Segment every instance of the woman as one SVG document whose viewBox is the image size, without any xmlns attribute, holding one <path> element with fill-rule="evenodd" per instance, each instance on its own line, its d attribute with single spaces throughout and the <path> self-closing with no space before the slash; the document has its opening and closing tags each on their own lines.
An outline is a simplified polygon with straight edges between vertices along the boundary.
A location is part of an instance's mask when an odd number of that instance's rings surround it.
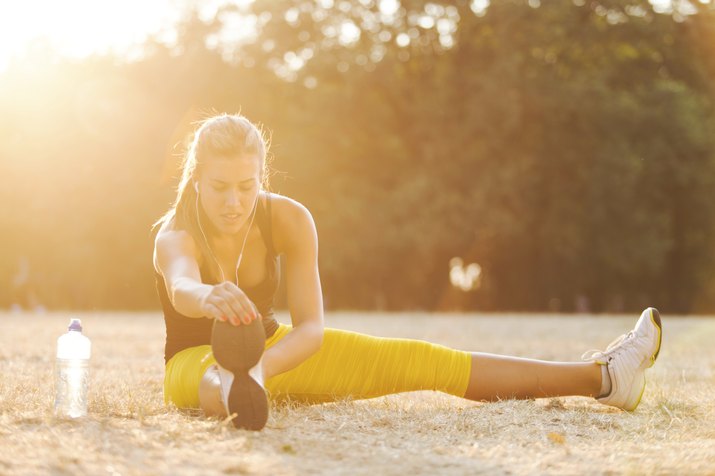
<svg viewBox="0 0 715 476">
<path fill-rule="evenodd" d="M 657 309 L 646 309 L 633 330 L 610 345 L 606 351 L 584 356 L 585 362 L 551 362 L 455 350 L 421 341 L 377 338 L 334 329 L 324 329 L 322 297 L 317 261 L 318 243 L 314 222 L 307 209 L 292 199 L 265 191 L 267 143 L 262 134 L 250 121 L 240 115 L 221 115 L 207 119 L 198 127 L 183 164 L 183 174 L 174 206 L 159 220 L 154 252 L 158 291 L 164 311 L 166 330 L 164 400 L 183 408 L 201 408 L 209 415 L 232 416 L 236 427 L 260 430 L 268 418 L 268 398 L 289 398 L 309 402 L 323 402 L 346 396 L 368 398 L 392 393 L 425 389 L 437 390 L 473 400 L 486 400 L 577 395 L 597 397 L 600 402 L 628 410 L 636 409 L 645 387 L 644 370 L 653 365 L 660 349 L 661 325 Z M 285 256 L 287 294 L 292 326 L 281 325 L 273 318 L 273 298 L 278 282 L 277 255 Z"/>
</svg>

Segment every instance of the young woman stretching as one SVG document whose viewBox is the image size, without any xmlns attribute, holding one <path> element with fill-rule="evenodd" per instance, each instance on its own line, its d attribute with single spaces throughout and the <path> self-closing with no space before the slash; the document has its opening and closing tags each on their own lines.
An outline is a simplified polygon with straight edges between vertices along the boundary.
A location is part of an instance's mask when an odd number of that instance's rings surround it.
<svg viewBox="0 0 715 476">
<path fill-rule="evenodd" d="M 154 265 L 166 326 L 164 399 L 182 408 L 201 408 L 209 415 L 232 416 L 235 427 L 260 430 L 268 418 L 268 396 L 321 403 L 343 397 L 365 398 L 416 390 L 436 390 L 478 401 L 512 398 L 532 398 L 576 395 L 596 397 L 601 403 L 634 411 L 645 388 L 645 370 L 654 364 L 661 344 L 661 323 L 657 309 L 647 308 L 632 331 L 616 340 L 604 351 L 584 356 L 585 362 L 552 362 L 456 350 L 422 341 L 380 338 L 334 329 L 324 329 L 322 297 L 318 266 L 318 241 L 314 222 L 308 210 L 294 200 L 264 190 L 267 146 L 262 134 L 245 116 L 221 115 L 205 120 L 197 129 L 183 164 L 183 174 L 174 206 L 159 220 L 154 252 Z M 279 281 L 277 255 L 284 255 L 288 303 L 292 326 L 280 324 L 273 318 L 273 298 Z"/>
</svg>

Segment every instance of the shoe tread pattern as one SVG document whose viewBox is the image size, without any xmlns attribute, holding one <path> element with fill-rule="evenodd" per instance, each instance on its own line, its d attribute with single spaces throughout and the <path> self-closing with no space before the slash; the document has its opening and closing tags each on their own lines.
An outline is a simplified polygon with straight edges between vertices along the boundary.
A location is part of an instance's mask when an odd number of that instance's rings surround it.
<svg viewBox="0 0 715 476">
<path fill-rule="evenodd" d="M 252 430 L 260 430 L 265 426 L 268 416 L 268 403 L 266 393 L 262 386 L 249 375 L 248 371 L 260 361 L 265 347 L 265 332 L 262 322 L 258 319 L 247 325 L 243 324 L 235 326 L 227 322 L 215 321 L 212 330 L 212 349 L 214 357 L 219 365 L 232 373 L 234 377 L 229 393 L 227 405 L 231 415 L 236 414 L 232 421 L 235 427 Z"/>
</svg>

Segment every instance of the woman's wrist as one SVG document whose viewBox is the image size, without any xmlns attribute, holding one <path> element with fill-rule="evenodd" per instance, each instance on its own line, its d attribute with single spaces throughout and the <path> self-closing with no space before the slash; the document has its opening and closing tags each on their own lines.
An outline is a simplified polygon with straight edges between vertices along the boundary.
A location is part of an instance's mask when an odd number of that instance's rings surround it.
<svg viewBox="0 0 715 476">
<path fill-rule="evenodd" d="M 212 286 L 197 282 L 189 278 L 183 278 L 176 281 L 171 291 L 171 298 L 172 304 L 177 311 L 189 317 L 206 317 L 206 301 L 212 291 Z"/>
</svg>

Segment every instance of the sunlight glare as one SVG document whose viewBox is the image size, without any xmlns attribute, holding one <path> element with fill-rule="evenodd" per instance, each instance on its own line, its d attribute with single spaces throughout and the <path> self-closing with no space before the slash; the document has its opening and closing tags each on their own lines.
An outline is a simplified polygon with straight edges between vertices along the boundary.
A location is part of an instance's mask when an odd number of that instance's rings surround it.
<svg viewBox="0 0 715 476">
<path fill-rule="evenodd" d="M 110 0 L 69 0 L 61 2 L 53 0 L 24 0 L 26 1 L 0 2 L 0 71 L 6 68 L 13 57 L 23 57 L 34 41 L 44 41 L 56 52 L 63 56 L 81 58 L 94 53 L 106 53 L 112 51 L 125 52 L 146 40 L 149 35 L 160 31 L 163 27 L 176 21 L 180 15 L 179 0 L 155 0 L 148 2 L 141 0 L 114 1 Z"/>
<path fill-rule="evenodd" d="M 339 41 L 342 45 L 347 46 L 352 45 L 358 42 L 361 36 L 361 30 L 353 21 L 348 20 L 343 22 L 340 26 L 339 35 Z"/>
<path fill-rule="evenodd" d="M 381 0 L 379 4 L 379 8 L 380 12 L 384 15 L 390 16 L 395 15 L 401 6 L 399 1 L 395 0 Z"/>
<path fill-rule="evenodd" d="M 490 0 L 471 0 L 470 7 L 474 14 L 480 17 L 484 16 L 487 10 L 490 5 Z"/>
</svg>

